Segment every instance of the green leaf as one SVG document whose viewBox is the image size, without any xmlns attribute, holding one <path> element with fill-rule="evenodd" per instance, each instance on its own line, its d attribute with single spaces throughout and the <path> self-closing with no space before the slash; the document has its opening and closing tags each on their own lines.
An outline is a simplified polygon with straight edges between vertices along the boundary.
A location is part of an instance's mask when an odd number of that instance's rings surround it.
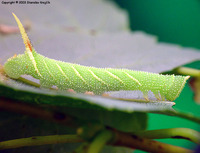
<svg viewBox="0 0 200 153">
<path fill-rule="evenodd" d="M 164 102 L 166 101 L 158 102 L 159 101 L 153 102 L 132 102 L 112 99 L 104 97 L 99 96 L 95 96 L 80 94 L 74 94 L 66 92 L 51 90 L 35 88 L 13 80 L 8 78 L 4 78 L 4 80 L 2 75 L 0 75 L 1 82 L 0 83 L 0 95 L 6 97 L 33 103 L 40 104 L 44 104 L 60 106 L 64 106 L 78 108 L 85 108 L 103 110 L 127 112 L 127 113 L 138 112 L 146 112 L 144 113 L 151 112 L 163 112 L 166 110 L 173 110 L 171 107 L 176 103 L 172 102 Z"/>
<path fill-rule="evenodd" d="M 69 113 L 80 118 L 90 120 L 96 120 L 108 125 L 124 131 L 129 131 L 142 130 L 146 128 L 147 118 L 146 113 L 154 112 L 159 113 L 168 114 L 167 111 L 174 111 L 171 107 L 175 104 L 172 102 L 151 102 L 145 103 L 137 102 L 133 102 L 118 100 L 97 96 L 92 96 L 80 94 L 73 94 L 64 92 L 35 88 L 13 80 L 8 78 L 0 74 L 1 79 L 0 86 L 0 96 L 1 96 L 35 104 L 43 104 L 57 106 L 62 106 L 58 109 Z"/>
</svg>

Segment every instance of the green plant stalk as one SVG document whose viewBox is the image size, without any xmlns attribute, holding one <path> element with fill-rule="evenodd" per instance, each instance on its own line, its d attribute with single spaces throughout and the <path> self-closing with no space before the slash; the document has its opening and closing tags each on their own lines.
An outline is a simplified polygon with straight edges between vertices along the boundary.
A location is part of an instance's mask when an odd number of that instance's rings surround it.
<svg viewBox="0 0 200 153">
<path fill-rule="evenodd" d="M 184 75 L 188 75 L 194 77 L 200 77 L 200 70 L 191 68 L 183 67 L 179 67 L 175 69 L 174 70 L 174 71 L 180 74 Z"/>
<path fill-rule="evenodd" d="M 54 135 L 50 136 L 37 136 L 26 138 L 17 139 L 11 140 L 0 142 L 0 150 L 7 149 L 23 147 L 28 146 L 44 145 L 49 144 L 67 143 L 74 143 L 83 142 L 84 140 L 78 136 L 76 135 Z"/>
<path fill-rule="evenodd" d="M 107 144 L 115 146 L 121 146 L 125 147 L 134 148 L 150 152 L 159 153 L 178 153 L 176 152 L 185 153 L 192 153 L 192 151 L 187 149 L 155 141 L 150 139 L 144 138 L 126 133 L 114 130 L 115 131 L 103 130 L 95 137 L 93 141 L 88 148 L 82 148 L 75 151 L 82 152 L 82 153 L 88 150 L 88 152 L 86 153 L 99 153 L 103 147 Z M 80 136 L 74 135 L 53 135 L 51 136 L 37 136 L 28 138 L 24 138 L 0 142 L 0 150 L 7 149 L 23 147 L 29 146 L 44 145 L 48 144 L 67 143 L 75 143 L 84 142 L 84 141 Z M 87 147 L 87 141 L 84 145 Z"/>
<path fill-rule="evenodd" d="M 87 153 L 87 151 L 89 147 L 89 142 L 85 142 L 83 143 L 77 148 L 72 152 L 74 153 Z"/>
<path fill-rule="evenodd" d="M 105 126 L 102 124 L 98 122 L 93 121 L 92 123 L 86 123 L 77 129 L 77 134 L 84 139 L 89 141 L 92 140 L 97 133 L 97 132 L 105 130 Z"/>
<path fill-rule="evenodd" d="M 169 116 L 170 115 L 182 118 L 195 122 L 199 124 L 200 124 L 200 117 L 194 116 L 194 115 L 190 113 L 186 113 L 182 112 L 175 110 L 177 111 L 171 111 L 167 110 L 166 112 Z"/>
<path fill-rule="evenodd" d="M 163 129 L 157 130 L 143 131 L 135 133 L 137 135 L 141 137 L 147 138 L 150 139 L 158 139 L 169 138 L 173 138 L 186 139 L 191 141 L 195 143 L 200 143 L 200 133 L 194 130 L 186 128 L 172 128 L 170 129 Z"/>
<path fill-rule="evenodd" d="M 114 139 L 111 145 L 118 146 L 129 147 L 127 148 L 137 149 L 149 152 L 158 153 L 192 153 L 193 151 L 191 150 L 176 146 L 175 146 L 168 144 L 163 143 L 149 139 L 140 137 L 135 135 L 130 135 L 130 134 L 117 131 L 115 131 L 114 134 L 115 134 Z"/>
<path fill-rule="evenodd" d="M 99 153 L 102 149 L 113 137 L 113 135 L 111 131 L 107 130 L 104 130 L 102 131 L 95 137 L 93 141 L 90 145 L 88 151 L 88 153 Z"/>
<path fill-rule="evenodd" d="M 0 110 L 1 110 L 18 113 L 21 114 L 26 115 L 37 118 L 46 120 L 64 125 L 65 125 L 69 127 L 77 128 L 85 122 L 81 120 L 80 120 L 77 118 L 71 116 L 67 114 L 57 112 L 43 109 L 43 108 L 36 106 L 23 103 L 22 103 L 19 101 L 16 102 L 16 101 L 9 99 L 1 97 L 0 98 Z"/>
</svg>

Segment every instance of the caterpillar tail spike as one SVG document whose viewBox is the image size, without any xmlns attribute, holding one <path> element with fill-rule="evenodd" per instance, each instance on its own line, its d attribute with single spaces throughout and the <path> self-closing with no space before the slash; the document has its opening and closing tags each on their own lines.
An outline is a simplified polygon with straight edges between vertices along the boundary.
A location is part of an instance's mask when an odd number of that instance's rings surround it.
<svg viewBox="0 0 200 153">
<path fill-rule="evenodd" d="M 13 15 L 19 27 L 25 46 L 25 54 L 20 54 L 7 60 L 4 66 L 5 73 L 11 78 L 15 78 L 16 79 L 25 74 L 30 75 L 35 78 L 40 80 L 41 86 L 47 88 L 54 86 L 61 90 L 68 90 L 72 89 L 73 91 L 82 93 L 89 92 L 96 94 L 102 94 L 108 91 L 131 90 L 138 90 L 144 92 L 144 97 L 147 101 L 149 100 L 148 93 L 149 91 L 153 92 L 155 96 L 158 100 L 163 99 L 161 100 L 173 101 L 178 97 L 182 90 L 186 82 L 189 78 L 189 76 L 171 75 L 164 75 L 155 73 L 151 73 L 142 71 L 136 71 L 125 69 L 99 68 L 84 66 L 76 64 L 50 59 L 44 56 L 37 53 L 33 47 L 20 21 L 17 16 L 13 12 Z"/>
</svg>

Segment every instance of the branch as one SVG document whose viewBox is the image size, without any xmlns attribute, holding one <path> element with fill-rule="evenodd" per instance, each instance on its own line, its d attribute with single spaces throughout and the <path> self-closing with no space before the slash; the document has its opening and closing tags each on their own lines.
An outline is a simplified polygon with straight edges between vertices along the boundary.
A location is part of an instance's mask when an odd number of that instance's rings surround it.
<svg viewBox="0 0 200 153">
<path fill-rule="evenodd" d="M 158 153 L 178 153 L 176 152 L 185 153 L 192 153 L 192 150 L 190 150 L 180 147 L 167 144 L 152 140 L 147 138 L 143 138 L 139 136 L 133 135 L 132 135 L 129 133 L 121 132 L 115 129 L 113 129 L 109 127 L 106 127 L 108 128 L 102 130 L 96 134 L 94 132 L 93 137 L 93 141 L 89 147 L 89 152 L 87 153 L 99 153 L 103 146 L 104 145 L 107 143 L 109 145 L 118 146 L 129 147 L 127 148 L 137 149 L 149 152 Z M 87 134 L 90 138 L 91 136 L 90 132 L 89 134 L 87 128 L 82 128 L 80 129 L 78 134 L 85 137 L 86 137 Z M 94 128 L 90 128 L 91 131 Z"/>
<path fill-rule="evenodd" d="M 134 133 L 137 135 L 145 138 L 152 139 L 158 139 L 169 138 L 173 138 L 184 139 L 189 140 L 195 143 L 200 143 L 200 133 L 194 130 L 187 128 L 173 128 L 169 129 L 165 129 L 155 130 L 145 131 Z"/>
<path fill-rule="evenodd" d="M 193 114 L 189 113 L 185 113 L 175 110 L 177 111 L 170 111 L 168 110 L 165 112 L 169 114 L 167 115 L 170 115 L 182 118 L 195 122 L 199 124 L 200 124 L 200 117 L 194 116 Z"/>
<path fill-rule="evenodd" d="M 81 125 L 84 125 L 80 121 L 78 125 L 77 121 L 79 121 L 75 118 L 65 114 L 53 112 L 54 111 L 44 110 L 43 108 L 36 106 L 22 103 L 2 98 L 0 98 L 0 110 L 4 110 L 14 112 L 31 116 L 61 124 L 66 125 L 72 127 L 76 127 L 76 128 Z M 118 146 L 122 146 L 132 148 L 134 148 L 150 152 L 156 152 L 154 153 L 160 152 L 158 153 L 169 152 L 171 153 L 176 152 L 189 153 L 193 151 L 179 147 L 159 142 L 149 139 L 145 138 L 141 138 L 137 136 L 128 134 L 129 133 L 125 133 L 115 130 L 116 131 L 112 131 L 114 135 L 114 139 L 113 143 L 110 143 L 110 145 Z M 32 139 L 32 137 L 30 138 L 24 138 L 16 140 L 8 140 L 10 141 L 0 142 L 2 143 L 15 141 L 19 141 L 23 140 Z M 101 147 L 108 141 L 102 141 L 100 147 Z M 57 143 L 59 141 L 54 140 L 54 143 Z M 38 140 L 42 140 L 42 136 L 38 138 L 41 138 L 41 139 Z M 100 138 L 95 138 L 99 141 Z M 51 136 L 47 137 L 45 138 L 51 138 Z M 44 138 L 43 141 L 47 141 Z M 82 142 L 83 140 L 78 139 Z M 33 142 L 37 140 L 39 139 L 32 141 Z"/>
<path fill-rule="evenodd" d="M 50 144 L 67 143 L 74 143 L 83 142 L 84 140 L 78 136 L 76 135 L 53 135 L 51 136 L 37 136 L 26 138 L 17 139 L 11 140 L 0 142 L 0 150 L 7 149 L 17 148 L 29 146 L 33 146 L 42 145 Z"/>
<path fill-rule="evenodd" d="M 92 143 L 88 146 L 90 147 L 88 149 L 87 146 L 88 143 L 84 143 L 84 146 L 75 151 L 77 152 L 81 152 L 85 150 L 85 149 L 88 150 L 88 153 L 96 153 L 100 152 L 103 147 L 108 143 L 110 145 L 128 147 L 134 149 L 138 149 L 149 152 L 160 153 L 175 153 L 179 152 L 184 153 L 192 153 L 192 151 L 190 150 L 175 146 L 159 142 L 149 139 L 143 138 L 123 132 L 107 130 L 104 130 L 98 134 L 94 139 Z M 50 136 L 38 136 L 34 137 L 11 140 L 0 142 L 0 150 L 5 149 L 17 148 L 22 147 L 29 146 L 44 145 L 48 144 L 69 143 L 75 143 L 84 142 L 84 141 L 80 136 L 74 135 L 54 135 Z M 112 140 L 113 141 L 109 143 L 107 142 Z"/>
<path fill-rule="evenodd" d="M 66 114 L 58 112 L 47 110 L 44 109 L 44 108 L 28 104 L 22 103 L 18 101 L 16 103 L 16 101 L 5 98 L 0 97 L 0 110 L 8 111 L 17 113 L 30 116 L 33 117 L 42 119 L 57 123 L 69 126 L 70 127 L 78 127 L 79 125 L 77 122 L 78 119 Z"/>
<path fill-rule="evenodd" d="M 137 137 L 139 136 L 132 135 L 125 133 L 117 131 L 115 131 L 115 141 L 111 144 L 117 146 L 121 146 L 128 147 L 134 149 L 138 149 L 149 152 L 158 153 L 191 153 L 194 151 L 190 150 L 176 146 L 171 145 L 163 143 L 149 139 L 145 138 Z"/>
<path fill-rule="evenodd" d="M 87 153 L 89 146 L 89 142 L 85 142 L 83 143 L 77 148 L 75 148 L 77 149 L 72 152 L 74 153 Z"/>
<path fill-rule="evenodd" d="M 185 75 L 189 75 L 193 77 L 200 77 L 200 70 L 186 67 L 179 67 L 173 70 L 180 74 Z"/>
<path fill-rule="evenodd" d="M 88 149 L 88 153 L 99 153 L 108 142 L 109 141 L 112 139 L 113 135 L 114 134 L 110 131 L 108 130 L 104 130 L 102 131 L 98 134 L 90 145 Z"/>
</svg>

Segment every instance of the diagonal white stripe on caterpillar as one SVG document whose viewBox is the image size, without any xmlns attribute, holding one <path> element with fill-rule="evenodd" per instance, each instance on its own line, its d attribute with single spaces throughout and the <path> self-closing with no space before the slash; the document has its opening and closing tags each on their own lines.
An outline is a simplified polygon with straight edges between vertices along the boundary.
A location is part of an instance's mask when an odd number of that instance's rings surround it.
<svg viewBox="0 0 200 153">
<path fill-rule="evenodd" d="M 142 91 L 146 100 L 148 100 L 148 92 L 152 91 L 157 99 L 167 100 L 172 101 L 178 97 L 182 90 L 186 82 L 189 78 L 189 76 L 185 76 L 165 75 L 159 74 L 140 71 L 136 71 L 125 69 L 98 68 L 93 67 L 89 67 L 55 60 L 47 58 L 37 53 L 32 46 L 28 37 L 20 21 L 17 16 L 13 14 L 16 20 L 20 30 L 23 39 L 25 44 L 25 54 L 21 54 L 15 57 L 8 59 L 4 66 L 5 73 L 12 78 L 19 78 L 21 75 L 26 74 L 33 76 L 35 78 L 40 80 L 41 86 L 48 88 L 52 86 L 57 86 L 59 89 L 64 90 L 73 89 L 74 91 L 83 93 L 86 92 L 93 92 L 96 94 L 101 94 L 107 91 L 132 90 L 138 90 Z"/>
</svg>

